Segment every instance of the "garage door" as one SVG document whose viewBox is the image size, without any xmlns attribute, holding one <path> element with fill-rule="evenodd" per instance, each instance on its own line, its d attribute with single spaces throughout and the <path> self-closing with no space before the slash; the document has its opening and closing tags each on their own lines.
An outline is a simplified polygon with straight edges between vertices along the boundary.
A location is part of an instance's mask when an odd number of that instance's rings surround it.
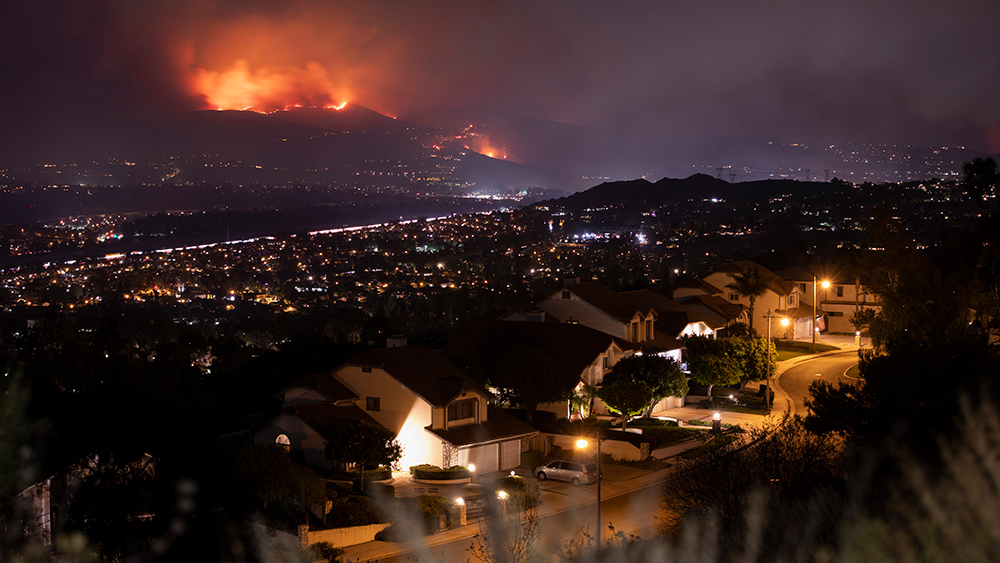
<svg viewBox="0 0 1000 563">
<path fill-rule="evenodd" d="M 513 469 L 520 465 L 520 439 L 503 442 L 500 445 L 500 470 L 508 470 Z"/>
<path fill-rule="evenodd" d="M 475 464 L 477 473 L 481 474 L 498 471 L 498 445 L 494 443 L 476 447 L 464 448 L 459 451 L 459 464 L 467 467 L 471 464 Z"/>
</svg>

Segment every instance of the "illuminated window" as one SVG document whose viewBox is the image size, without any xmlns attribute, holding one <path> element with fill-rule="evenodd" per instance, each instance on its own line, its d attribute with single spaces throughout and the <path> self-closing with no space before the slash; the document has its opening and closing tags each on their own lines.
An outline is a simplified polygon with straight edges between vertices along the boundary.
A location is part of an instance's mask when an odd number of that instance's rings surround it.
<svg viewBox="0 0 1000 563">
<path fill-rule="evenodd" d="M 286 451 L 290 450 L 290 441 L 287 435 L 283 434 L 279 434 L 275 440 L 275 444 Z"/>
<path fill-rule="evenodd" d="M 469 399 L 465 400 L 457 401 L 448 406 L 447 416 L 448 421 L 452 421 L 475 418 L 476 413 L 477 399 Z"/>
<path fill-rule="evenodd" d="M 371 411 L 380 411 L 380 397 L 366 397 L 366 410 Z"/>
</svg>

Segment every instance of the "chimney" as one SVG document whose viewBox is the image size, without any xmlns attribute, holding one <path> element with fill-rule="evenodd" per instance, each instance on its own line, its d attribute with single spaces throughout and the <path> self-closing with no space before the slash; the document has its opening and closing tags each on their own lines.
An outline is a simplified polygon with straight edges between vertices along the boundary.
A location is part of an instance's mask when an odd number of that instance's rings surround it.
<svg viewBox="0 0 1000 563">
<path fill-rule="evenodd" d="M 408 345 L 407 338 L 405 335 L 392 335 L 387 338 L 387 348 L 404 347 Z"/>
<path fill-rule="evenodd" d="M 573 285 L 581 283 L 580 282 L 580 278 L 578 277 L 568 277 L 563 279 L 563 286 Z"/>
</svg>

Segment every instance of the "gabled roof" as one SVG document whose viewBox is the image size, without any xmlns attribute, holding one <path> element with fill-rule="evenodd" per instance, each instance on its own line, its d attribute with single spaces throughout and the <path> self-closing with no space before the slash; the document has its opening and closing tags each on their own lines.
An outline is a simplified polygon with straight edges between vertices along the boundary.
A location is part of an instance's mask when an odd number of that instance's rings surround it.
<svg viewBox="0 0 1000 563">
<path fill-rule="evenodd" d="M 359 399 L 359 396 L 334 377 L 329 373 L 317 373 L 304 376 L 295 381 L 278 394 L 283 394 L 293 388 L 315 389 L 327 397 L 332 402 L 336 402 L 351 401 Z"/>
<path fill-rule="evenodd" d="M 472 391 L 487 397 L 491 396 L 484 389 L 444 356 L 421 346 L 405 346 L 366 351 L 347 360 L 344 365 L 378 368 L 383 369 L 403 385 L 433 406 L 443 407 L 463 391 Z"/>
<path fill-rule="evenodd" d="M 682 288 L 697 289 L 703 291 L 708 295 L 715 295 L 723 293 L 723 289 L 709 283 L 703 279 L 698 278 L 686 281 L 680 284 L 677 288 Z"/>
<path fill-rule="evenodd" d="M 655 330 L 671 337 L 675 337 L 681 334 L 688 325 L 700 322 L 709 324 L 707 320 L 696 312 L 681 304 L 657 292 L 649 290 L 636 290 L 620 293 L 622 297 L 638 305 L 652 308 L 657 314 Z"/>
<path fill-rule="evenodd" d="M 434 429 L 429 426 L 424 429 L 456 447 L 467 446 L 535 435 L 539 431 L 530 425 L 508 414 L 501 409 L 489 405 L 487 413 L 488 420 L 482 423 L 462 425 L 448 430 L 440 429 Z"/>
<path fill-rule="evenodd" d="M 564 286 L 560 291 L 569 290 L 585 301 L 621 322 L 626 323 L 630 322 L 635 315 L 645 316 L 654 310 L 650 307 L 631 302 L 620 294 L 598 282 L 588 282 Z"/>
<path fill-rule="evenodd" d="M 377 426 L 382 426 L 363 410 L 355 404 L 337 405 L 325 402 L 314 402 L 294 405 L 282 410 L 282 414 L 291 414 L 296 416 L 325 439 L 330 439 L 331 430 L 343 427 L 352 422 L 361 421 Z"/>
<path fill-rule="evenodd" d="M 495 365 L 503 360 L 506 354 L 520 346 L 540 346 L 553 354 L 560 368 L 559 373 L 555 374 L 568 389 L 579 383 L 583 371 L 614 344 L 624 351 L 637 349 L 636 345 L 627 341 L 579 324 L 530 322 L 524 321 L 494 321 L 479 319 L 467 322 L 443 350 L 444 354 L 456 361 L 467 361 L 483 366 Z"/>
<path fill-rule="evenodd" d="M 732 320 L 738 319 L 744 312 L 745 306 L 740 303 L 735 303 L 727 300 L 717 295 L 697 295 L 683 298 L 680 302 L 688 306 L 703 306 L 714 312 L 720 316 L 727 319 Z"/>
<path fill-rule="evenodd" d="M 756 269 L 766 281 L 768 289 L 779 295 L 786 295 L 790 293 L 794 287 L 794 283 L 784 279 L 768 269 L 752 261 L 738 261 L 724 265 L 717 270 L 718 273 L 723 273 L 732 275 L 742 273 Z"/>
</svg>

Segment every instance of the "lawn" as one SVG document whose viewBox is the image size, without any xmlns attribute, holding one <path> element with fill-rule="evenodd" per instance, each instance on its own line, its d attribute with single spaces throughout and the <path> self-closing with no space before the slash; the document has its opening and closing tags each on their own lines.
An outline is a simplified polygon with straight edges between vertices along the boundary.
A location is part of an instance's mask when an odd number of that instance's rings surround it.
<svg viewBox="0 0 1000 563">
<path fill-rule="evenodd" d="M 799 341 L 776 341 L 777 361 L 782 361 L 812 353 L 812 343 Z M 816 353 L 839 350 L 837 347 L 816 343 Z"/>
</svg>

